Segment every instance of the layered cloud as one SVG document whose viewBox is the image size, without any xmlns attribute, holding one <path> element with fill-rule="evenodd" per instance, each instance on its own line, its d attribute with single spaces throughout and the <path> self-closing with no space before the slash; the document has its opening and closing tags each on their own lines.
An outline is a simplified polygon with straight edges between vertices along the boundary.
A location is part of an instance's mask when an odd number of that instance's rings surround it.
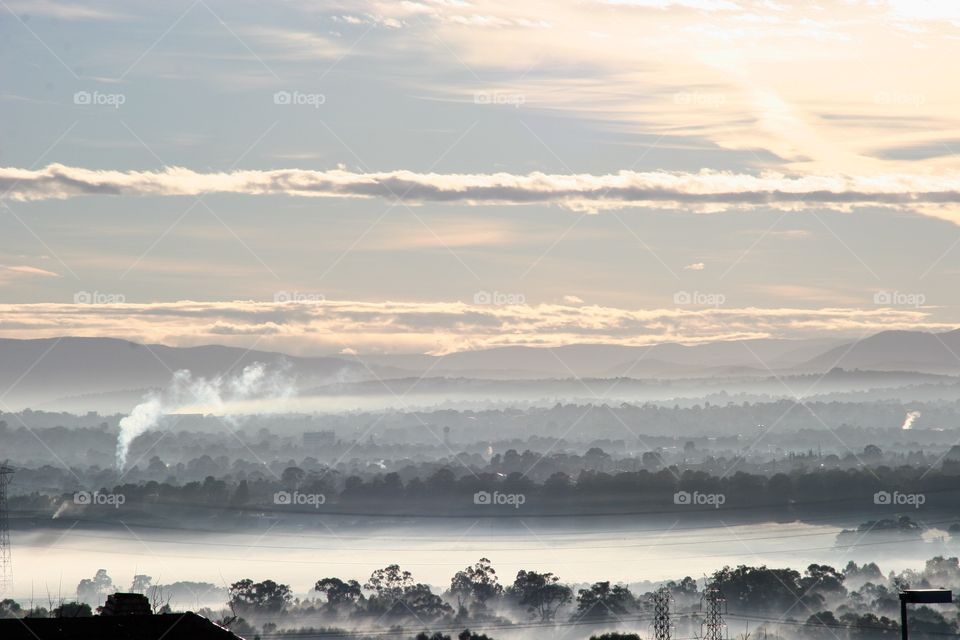
<svg viewBox="0 0 960 640">
<path fill-rule="evenodd" d="M 214 343 L 275 349 L 304 354 L 351 352 L 426 352 L 437 353 L 509 345 L 554 346 L 575 343 L 599 343 L 639 345 L 667 342 L 693 343 L 723 339 L 833 335 L 857 336 L 888 329 L 952 330 L 955 326 L 934 320 L 929 309 L 913 307 L 827 308 L 726 308 L 721 298 L 706 301 L 716 306 L 697 305 L 701 294 L 681 292 L 681 303 L 669 309 L 628 309 L 568 302 L 561 304 L 497 304 L 504 296 L 479 291 L 476 303 L 452 302 L 377 302 L 335 301 L 287 291 L 286 302 L 180 302 L 141 304 L 111 302 L 119 297 L 91 296 L 87 304 L 0 304 L 0 338 L 53 337 L 65 335 L 119 337 L 143 342 L 185 346 Z"/>
<path fill-rule="evenodd" d="M 53 164 L 39 170 L 0 168 L 0 188 L 10 198 L 18 200 L 62 199 L 82 195 L 156 196 L 200 196 L 206 194 L 282 195 L 299 197 L 376 198 L 414 202 L 448 202 L 475 205 L 557 204 L 574 210 L 593 211 L 631 206 L 692 209 L 703 212 L 721 211 L 736 207 L 794 209 L 811 207 L 847 209 L 856 206 L 892 206 L 908 208 L 951 219 L 960 200 L 960 173 L 929 175 L 896 174 L 860 176 L 838 174 L 790 176 L 774 172 L 754 174 L 704 170 L 699 172 L 625 171 L 603 175 L 585 174 L 507 173 L 461 174 L 421 173 L 406 170 L 360 173 L 340 169 L 321 171 L 296 169 L 235 171 L 227 173 L 202 173 L 176 166 L 157 171 L 122 171 L 96 170 Z"/>
</svg>

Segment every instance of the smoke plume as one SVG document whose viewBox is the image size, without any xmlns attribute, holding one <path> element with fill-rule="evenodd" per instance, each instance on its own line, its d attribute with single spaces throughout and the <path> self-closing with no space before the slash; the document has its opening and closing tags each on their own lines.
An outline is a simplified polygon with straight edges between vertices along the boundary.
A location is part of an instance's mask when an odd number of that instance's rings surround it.
<svg viewBox="0 0 960 640">
<path fill-rule="evenodd" d="M 130 445 L 140 435 L 157 426 L 163 417 L 189 406 L 200 406 L 213 413 L 221 413 L 228 402 L 255 399 L 286 399 L 295 394 L 295 387 L 283 368 L 269 371 L 263 363 L 254 363 L 244 368 L 239 375 L 229 377 L 219 376 L 212 378 L 194 377 L 189 370 L 181 370 L 174 373 L 171 381 L 164 390 L 149 393 L 119 424 L 120 430 L 117 443 L 116 460 L 117 468 L 122 470 L 126 464 Z M 224 419 L 232 422 L 237 419 L 226 414 Z"/>
<path fill-rule="evenodd" d="M 919 411 L 911 411 L 907 413 L 904 421 L 901 428 L 903 430 L 911 430 L 916 419 L 920 417 L 923 414 Z"/>
</svg>

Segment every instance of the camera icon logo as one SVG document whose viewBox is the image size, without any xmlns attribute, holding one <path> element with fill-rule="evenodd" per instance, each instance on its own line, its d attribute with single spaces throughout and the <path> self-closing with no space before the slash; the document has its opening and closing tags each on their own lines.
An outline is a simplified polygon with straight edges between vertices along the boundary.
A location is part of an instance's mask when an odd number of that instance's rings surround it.
<svg viewBox="0 0 960 640">
<path fill-rule="evenodd" d="M 87 505 L 91 504 L 92 500 L 92 494 L 87 491 L 79 491 L 74 494 L 73 499 L 74 503 L 80 505 Z"/>
<path fill-rule="evenodd" d="M 73 298 L 75 304 L 91 304 L 93 301 L 93 297 L 91 293 L 86 291 L 81 291 L 76 293 L 75 293 Z"/>
<path fill-rule="evenodd" d="M 885 491 L 879 491 L 874 494 L 874 503 L 878 505 L 890 505 L 892 502 L 892 496 L 889 492 Z"/>
<path fill-rule="evenodd" d="M 692 297 L 690 293 L 686 291 L 676 291 L 673 296 L 673 300 L 675 304 L 691 304 L 692 300 Z"/>
<path fill-rule="evenodd" d="M 491 293 L 487 291 L 479 291 L 474 294 L 473 298 L 474 304 L 483 304 L 485 305 L 492 304 L 493 301 L 493 297 Z"/>
<path fill-rule="evenodd" d="M 691 504 L 692 500 L 692 496 L 689 492 L 685 491 L 679 491 L 674 494 L 673 498 L 674 504 L 681 505 L 687 505 Z"/>
<path fill-rule="evenodd" d="M 292 497 L 290 493 L 285 491 L 279 491 L 274 494 L 274 504 L 281 505 L 289 505 L 292 501 Z"/>
<path fill-rule="evenodd" d="M 278 91 L 273 94 L 273 98 L 274 104 L 281 105 L 287 105 L 291 104 L 292 100 L 292 94 L 287 91 Z"/>
<path fill-rule="evenodd" d="M 279 303 L 287 303 L 292 300 L 292 296 L 290 292 L 284 291 L 279 291 L 274 294 L 274 302 Z"/>
<path fill-rule="evenodd" d="M 474 494 L 473 502 L 477 505 L 488 505 L 492 503 L 492 497 L 490 493 L 485 491 L 479 491 Z"/>
<path fill-rule="evenodd" d="M 90 92 L 86 91 L 79 91 L 74 94 L 73 98 L 73 102 L 78 105 L 90 105 L 92 102 L 92 96 Z"/>
<path fill-rule="evenodd" d="M 874 293 L 874 304 L 892 304 L 893 300 L 892 294 L 888 291 L 879 291 Z"/>
</svg>

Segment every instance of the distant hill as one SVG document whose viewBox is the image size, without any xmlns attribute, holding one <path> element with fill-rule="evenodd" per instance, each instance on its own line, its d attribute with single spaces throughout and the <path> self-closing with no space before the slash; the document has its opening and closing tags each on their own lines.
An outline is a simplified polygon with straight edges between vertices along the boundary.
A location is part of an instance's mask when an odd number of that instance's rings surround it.
<svg viewBox="0 0 960 640">
<path fill-rule="evenodd" d="M 579 376 L 584 377 L 668 377 L 711 374 L 749 375 L 753 373 L 767 373 L 767 368 L 778 369 L 790 367 L 839 344 L 843 340 L 826 338 L 806 340 L 764 339 L 736 341 L 722 341 L 689 346 L 673 343 L 636 347 L 605 344 L 577 344 L 551 348 L 516 346 L 453 353 L 443 356 L 413 355 L 362 355 L 357 358 L 369 363 L 425 372 L 430 376 L 456 375 L 473 377 L 506 379 Z"/>
<path fill-rule="evenodd" d="M 173 347 L 141 344 L 119 339 L 70 337 L 32 340 L 0 339 L 0 408 L 101 408 L 111 411 L 127 411 L 147 390 L 167 386 L 173 370 L 187 369 L 197 376 L 210 377 L 239 370 L 255 362 L 287 367 L 299 389 L 358 389 L 350 385 L 383 379 L 458 378 L 457 389 L 464 389 L 465 380 L 537 380 L 587 378 L 695 379 L 708 380 L 767 378 L 771 375 L 818 374 L 832 369 L 916 372 L 942 374 L 960 374 L 960 330 L 937 334 L 915 331 L 887 331 L 853 343 L 834 338 L 803 340 L 769 339 L 715 342 L 689 346 L 671 343 L 641 347 L 600 344 L 577 344 L 550 349 L 519 346 L 453 353 L 442 357 L 419 354 L 299 357 L 273 352 L 222 346 Z M 415 390 L 443 396 L 448 383 L 432 385 L 422 381 Z M 523 385 L 523 389 L 553 395 L 561 389 L 554 385 Z"/>
<path fill-rule="evenodd" d="M 7 406 L 36 406 L 57 398 L 95 394 L 108 394 L 126 390 L 142 393 L 142 389 L 164 387 L 170 380 L 172 371 L 187 369 L 197 376 L 211 377 L 228 371 L 239 373 L 245 366 L 257 362 L 278 366 L 284 362 L 300 385 L 313 385 L 341 381 L 355 381 L 373 377 L 361 364 L 332 357 L 295 357 L 277 353 L 222 346 L 174 347 L 159 345 L 145 345 L 123 340 L 104 338 L 65 337 L 58 339 L 40 339 L 32 340 L 0 339 L 0 400 Z M 397 373 L 381 367 L 380 374 L 388 376 Z"/>
<path fill-rule="evenodd" d="M 947 332 L 937 333 L 918 331 L 885 331 L 860 340 L 835 347 L 799 365 L 796 369 L 807 371 L 824 371 L 834 368 L 886 371 L 913 371 L 931 373 L 960 373 L 960 329 Z"/>
</svg>

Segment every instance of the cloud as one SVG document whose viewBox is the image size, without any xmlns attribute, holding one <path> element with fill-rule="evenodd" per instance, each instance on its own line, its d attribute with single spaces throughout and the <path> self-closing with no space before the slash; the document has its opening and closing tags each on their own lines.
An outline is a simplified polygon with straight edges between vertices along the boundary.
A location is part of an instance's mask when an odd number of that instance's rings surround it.
<svg viewBox="0 0 960 640">
<path fill-rule="evenodd" d="M 84 195 L 150 196 L 196 196 L 207 194 L 283 195 L 300 197 L 404 199 L 414 203 L 432 202 L 489 205 L 555 204 L 576 211 L 594 212 L 632 206 L 671 209 L 681 208 L 706 213 L 742 208 L 771 208 L 789 210 L 824 208 L 847 210 L 856 206 L 888 206 L 902 208 L 957 221 L 956 205 L 960 203 L 960 172 L 938 174 L 824 175 L 789 176 L 775 171 L 753 174 L 706 170 L 695 172 L 657 171 L 640 172 L 627 170 L 606 174 L 513 174 L 509 173 L 465 174 L 419 173 L 405 170 L 359 173 L 339 168 L 325 171 L 293 169 L 236 171 L 227 173 L 202 173 L 180 167 L 168 167 L 160 171 L 95 170 L 52 164 L 42 169 L 0 168 L 0 189 L 10 198 L 23 201 L 67 198 Z"/>
<path fill-rule="evenodd" d="M 579 305 L 584 303 L 583 299 L 577 296 L 573 295 L 566 295 L 562 297 L 562 301 L 567 304 L 575 305 Z"/>
<path fill-rule="evenodd" d="M 702 262 L 698 262 L 696 263 L 692 263 L 684 266 L 683 269 L 693 271 L 701 271 L 705 269 L 705 264 Z"/>
<path fill-rule="evenodd" d="M 641 345 L 665 342 L 695 343 L 714 340 L 775 337 L 806 337 L 826 334 L 856 336 L 888 329 L 948 330 L 956 326 L 933 320 L 931 309 L 910 307 L 812 308 L 701 307 L 676 305 L 660 309 L 627 309 L 607 306 L 572 304 L 472 304 L 464 302 L 375 302 L 324 300 L 301 304 L 245 301 L 84 304 L 0 304 L 0 337 L 35 338 L 69 335 L 115 337 L 142 342 L 186 346 L 217 344 L 278 350 L 296 354 L 333 354 L 348 348 L 364 353 L 389 352 L 423 352 L 438 353 L 511 345 L 550 346 L 578 343 Z"/>
<path fill-rule="evenodd" d="M 99 20 L 112 21 L 129 19 L 126 15 L 101 8 L 96 8 L 78 3 L 58 2 L 51 0 L 30 0 L 30 2 L 12 2 L 4 6 L 11 12 L 16 14 L 21 13 L 29 15 L 45 16 L 63 20 Z"/>
<path fill-rule="evenodd" d="M 936 68 L 940 61 L 957 58 L 960 42 L 955 36 L 958 10 L 952 3 L 926 3 L 908 0 L 885 2 L 835 0 L 813 3 L 754 0 L 559 0 L 545 13 L 538 4 L 495 0 L 420 3 L 364 0 L 369 12 L 391 15 L 405 22 L 406 52 L 420 52 L 423 65 L 448 72 L 424 83 L 438 97 L 469 99 L 477 90 L 477 78 L 515 79 L 512 92 L 521 91 L 525 110 L 562 111 L 602 130 L 655 137 L 658 148 L 679 144 L 699 144 L 705 149 L 750 153 L 752 166 L 785 163 L 792 171 L 916 171 L 918 161 L 926 167 L 950 168 L 949 156 L 923 159 L 877 158 L 872 149 L 926 142 L 931 130 L 947 141 L 960 136 L 955 88 L 936 74 L 917 74 L 915 69 Z M 928 125 L 893 130 L 882 122 L 907 115 Z M 467 67 L 471 76 L 463 87 L 451 87 L 450 78 Z M 883 74 L 863 74 L 864 65 L 885 70 Z M 824 111 L 849 121 L 821 119 Z M 732 153 L 729 162 L 743 163 L 742 154 Z M 446 45 L 437 51 L 437 38 Z"/>
<path fill-rule="evenodd" d="M 0 279 L 4 276 L 13 277 L 20 275 L 33 275 L 47 277 L 62 277 L 58 273 L 44 269 L 25 265 L 0 265 Z"/>
</svg>

